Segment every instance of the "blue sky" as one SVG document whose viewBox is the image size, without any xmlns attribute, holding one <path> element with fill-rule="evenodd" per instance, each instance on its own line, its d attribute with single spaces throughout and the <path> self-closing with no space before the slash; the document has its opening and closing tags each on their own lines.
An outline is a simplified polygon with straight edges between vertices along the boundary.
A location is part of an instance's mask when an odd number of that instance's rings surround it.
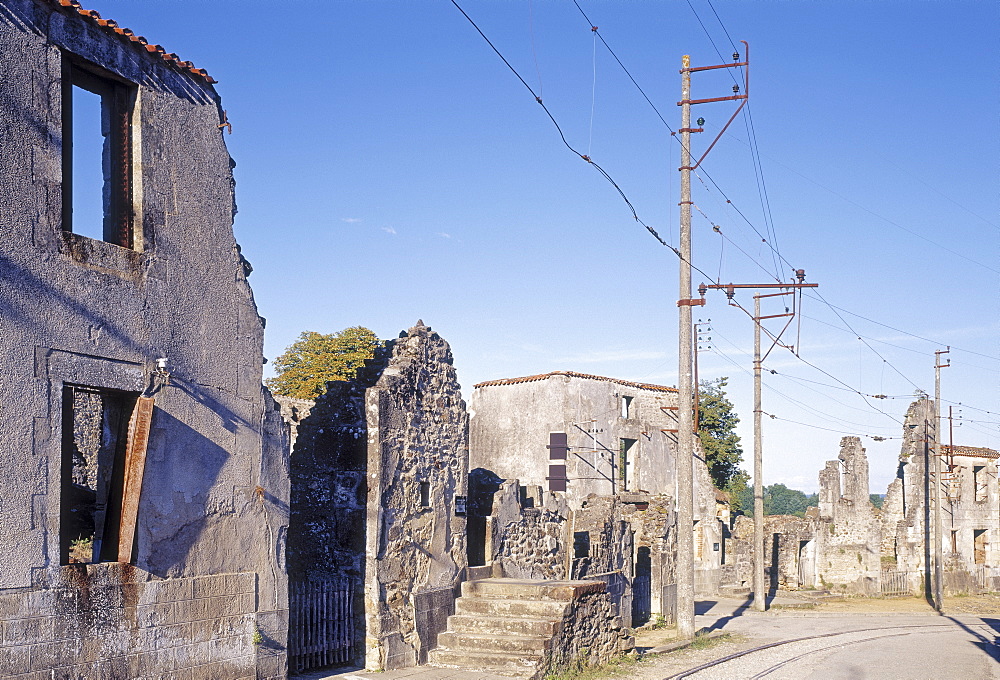
<svg viewBox="0 0 1000 680">
<path fill-rule="evenodd" d="M 613 186 L 566 148 L 541 107 L 451 2 L 229 2 L 91 0 L 85 4 L 212 73 L 234 128 L 225 140 L 237 164 L 237 237 L 255 269 L 251 282 L 267 325 L 266 355 L 272 359 L 303 330 L 330 332 L 360 323 L 388 339 L 421 318 L 449 340 L 467 399 L 475 382 L 561 369 L 670 385 L 676 382 L 677 257 L 638 226 Z M 765 234 L 787 262 L 806 271 L 823 300 L 806 295 L 796 341 L 803 360 L 777 348 L 765 363 L 765 433 L 764 481 L 813 491 L 823 462 L 836 457 L 841 435 L 863 435 L 871 461 L 872 492 L 881 492 L 894 473 L 900 442 L 869 437 L 900 437 L 900 420 L 916 388 L 933 393 L 933 351 L 952 345 L 952 367 L 941 372 L 943 404 L 964 403 L 956 443 L 1000 448 L 1000 241 L 998 183 L 1000 89 L 995 62 L 1000 6 L 992 2 L 895 1 L 579 2 L 671 128 L 679 127 L 680 60 L 687 53 L 698 66 L 720 61 L 698 17 L 727 61 L 733 50 L 712 6 L 733 40 L 751 43 L 751 117 L 769 210 L 765 211 L 748 143 L 748 120 L 741 115 L 711 153 L 694 183 L 694 262 L 710 279 L 748 283 L 774 280 L 776 258 L 753 229 Z M 647 223 L 676 245 L 678 143 L 569 1 L 464 1 L 460 3 L 549 108 L 570 144 L 607 169 Z M 716 291 L 694 317 L 712 318 L 712 350 L 700 354 L 701 377 L 728 376 L 748 458 L 752 450 L 751 321 Z M 695 107 L 707 122 L 694 150 L 703 149 L 734 109 L 726 103 Z M 726 96 L 734 82 L 722 71 L 694 75 L 695 97 Z M 750 293 L 737 297 L 749 309 Z"/>
</svg>

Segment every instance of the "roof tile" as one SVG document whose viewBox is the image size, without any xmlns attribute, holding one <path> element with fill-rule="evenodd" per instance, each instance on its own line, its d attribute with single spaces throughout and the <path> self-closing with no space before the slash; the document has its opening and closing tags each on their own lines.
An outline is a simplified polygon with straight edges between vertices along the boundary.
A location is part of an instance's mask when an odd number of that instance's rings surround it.
<svg viewBox="0 0 1000 680">
<path fill-rule="evenodd" d="M 144 46 L 146 51 L 151 54 L 158 54 L 164 62 L 173 66 L 180 71 L 200 78 L 210 84 L 218 82 L 208 74 L 206 70 L 195 68 L 191 62 L 181 61 L 176 54 L 168 53 L 159 45 L 151 44 L 143 37 L 126 28 L 119 26 L 114 20 L 102 19 L 98 11 L 84 9 L 78 0 L 44 0 L 55 7 L 66 10 L 74 10 L 80 16 L 94 23 L 110 34 L 114 34 L 125 37 L 132 42 Z"/>
<path fill-rule="evenodd" d="M 603 381 L 615 383 L 620 385 L 656 391 L 673 393 L 677 392 L 676 388 L 644 383 L 640 383 L 600 376 L 569 371 L 557 371 L 544 374 L 514 378 L 493 380 L 484 382 L 474 385 L 475 389 L 489 386 L 510 385 L 538 381 L 557 376 L 564 376 Z"/>
</svg>

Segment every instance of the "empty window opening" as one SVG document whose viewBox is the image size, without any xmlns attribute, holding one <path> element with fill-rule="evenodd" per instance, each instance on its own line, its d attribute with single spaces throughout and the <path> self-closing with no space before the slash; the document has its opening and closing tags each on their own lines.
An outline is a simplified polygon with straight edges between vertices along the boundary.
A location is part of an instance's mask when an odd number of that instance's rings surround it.
<svg viewBox="0 0 1000 680">
<path fill-rule="evenodd" d="M 985 466 L 973 466 L 973 477 L 975 492 L 975 502 L 985 502 L 988 497 L 987 477 L 986 473 Z"/>
<path fill-rule="evenodd" d="M 64 147 L 63 156 L 63 229 L 92 238 L 107 241 L 128 248 L 133 248 L 131 192 L 131 118 L 133 89 L 114 80 L 97 75 L 74 64 L 69 64 L 65 71 L 63 122 Z"/>
<path fill-rule="evenodd" d="M 587 531 L 582 531 L 578 532 L 574 532 L 574 559 L 582 559 L 590 556 L 590 533 Z"/>
<path fill-rule="evenodd" d="M 634 448 L 637 441 L 634 439 L 620 438 L 619 457 L 619 491 L 622 492 L 633 490 L 634 484 Z"/>
<path fill-rule="evenodd" d="M 61 564 L 118 561 L 119 555 L 128 426 L 137 395 L 78 386 L 66 386 L 63 390 L 62 413 L 62 460 L 60 558 Z"/>
<path fill-rule="evenodd" d="M 420 508 L 426 508 L 430 507 L 430 483 L 426 481 L 419 482 Z"/>
<path fill-rule="evenodd" d="M 951 530 L 951 554 L 958 554 L 958 530 Z"/>
<path fill-rule="evenodd" d="M 621 396 L 621 417 L 627 419 L 632 417 L 631 412 L 631 404 L 633 400 L 633 396 Z"/>
<path fill-rule="evenodd" d="M 978 565 L 986 564 L 987 530 L 983 529 L 973 530 L 974 546 L 974 562 Z"/>
</svg>

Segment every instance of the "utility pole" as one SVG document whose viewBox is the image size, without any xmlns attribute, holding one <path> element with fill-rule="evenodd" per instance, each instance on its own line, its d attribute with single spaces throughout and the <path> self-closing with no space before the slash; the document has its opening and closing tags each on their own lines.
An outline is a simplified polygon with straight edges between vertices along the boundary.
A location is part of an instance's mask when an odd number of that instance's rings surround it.
<svg viewBox="0 0 1000 680">
<path fill-rule="evenodd" d="M 767 590 L 764 579 L 764 525 L 762 454 L 762 415 L 761 354 L 760 295 L 754 295 L 754 351 L 753 364 L 754 386 L 754 405 L 753 409 L 754 424 L 754 470 L 753 474 L 754 496 L 754 504 L 753 599 L 753 609 L 762 612 L 766 610 L 766 596 Z"/>
<path fill-rule="evenodd" d="M 771 289 L 787 289 L 782 292 L 754 295 L 754 356 L 753 360 L 754 390 L 754 466 L 753 475 L 754 497 L 753 606 L 756 611 L 765 611 L 767 589 L 764 579 L 764 563 L 767 552 L 764 545 L 764 525 L 762 455 L 762 433 L 761 372 L 762 368 L 761 345 L 761 320 L 766 319 L 784 317 L 790 318 L 782 332 L 787 329 L 796 313 L 795 310 L 781 314 L 762 316 L 760 312 L 760 299 L 765 298 L 792 295 L 804 288 L 816 288 L 819 284 L 805 283 L 805 271 L 800 269 L 795 271 L 798 283 L 737 284 L 700 284 L 698 291 L 703 298 L 707 289 L 720 289 L 725 291 L 730 305 L 742 308 L 734 299 L 736 288 Z M 778 333 L 768 352 L 778 344 L 782 333 Z"/>
<path fill-rule="evenodd" d="M 678 491 L 677 521 L 678 525 L 678 560 L 676 566 L 677 596 L 677 630 L 679 639 L 689 639 L 694 637 L 693 483 L 693 425 L 691 416 L 692 398 L 692 333 L 691 298 L 691 208 L 690 105 L 690 56 L 685 54 L 682 58 L 682 91 L 681 168 L 679 295 L 678 303 L 679 319 L 678 424 L 678 441 L 679 449 L 677 461 Z"/>
<path fill-rule="evenodd" d="M 941 481 L 942 475 L 940 441 L 940 369 L 950 365 L 950 358 L 945 364 L 941 365 L 941 355 L 950 353 L 950 345 L 943 351 L 935 351 L 935 400 L 934 404 L 935 412 L 934 436 L 933 440 L 934 452 L 934 579 L 933 589 L 935 609 L 939 612 L 943 610 L 942 587 L 942 563 L 943 559 L 942 538 L 941 493 Z"/>
<path fill-rule="evenodd" d="M 693 355 L 691 306 L 704 304 L 704 299 L 691 299 L 691 276 L 692 249 L 691 236 L 691 172 L 697 168 L 746 103 L 747 93 L 739 95 L 739 85 L 733 85 L 734 96 L 695 100 L 691 99 L 691 73 L 706 70 L 745 66 L 746 84 L 748 88 L 748 60 L 739 62 L 739 53 L 734 53 L 734 63 L 701 67 L 690 67 L 690 55 L 682 56 L 682 100 L 677 104 L 681 107 L 682 123 L 679 132 L 681 136 L 680 198 L 679 263 L 678 336 L 678 381 L 677 524 L 676 602 L 678 638 L 684 639 L 694 638 L 694 547 L 693 543 L 694 487 L 693 483 L 694 443 L 692 372 Z M 741 100 L 740 105 L 709 147 L 692 166 L 691 145 L 691 132 L 703 132 L 702 128 L 691 128 L 691 105 L 703 103 Z M 705 122 L 699 118 L 699 126 Z"/>
</svg>

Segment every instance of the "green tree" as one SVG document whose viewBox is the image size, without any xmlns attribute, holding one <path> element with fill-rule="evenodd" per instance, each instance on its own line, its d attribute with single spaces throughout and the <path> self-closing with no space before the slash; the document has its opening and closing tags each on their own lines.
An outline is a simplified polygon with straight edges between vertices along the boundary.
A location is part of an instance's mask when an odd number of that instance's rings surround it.
<svg viewBox="0 0 1000 680">
<path fill-rule="evenodd" d="M 357 325 L 332 334 L 323 334 L 311 331 L 302 332 L 298 340 L 288 347 L 285 352 L 273 361 L 277 375 L 265 381 L 276 394 L 303 399 L 314 399 L 325 392 L 327 382 L 352 379 L 359 368 L 363 367 L 365 360 L 373 358 L 376 350 L 383 345 L 372 331 Z"/>
<path fill-rule="evenodd" d="M 740 445 L 740 439 L 734 430 L 739 421 L 733 404 L 727 397 L 723 388 L 727 385 L 727 378 L 723 377 L 712 381 L 701 381 L 699 397 L 699 435 L 711 477 L 716 487 L 729 493 L 731 506 L 734 510 L 746 510 L 741 504 L 749 475 L 740 468 L 743 451 Z"/>
<path fill-rule="evenodd" d="M 804 517 L 807 507 L 818 505 L 818 494 L 808 495 L 801 491 L 789 488 L 781 483 L 763 487 L 763 502 L 765 515 L 792 515 L 800 517 Z M 753 515 L 753 493 L 752 488 L 747 488 L 741 492 L 740 502 L 746 515 Z"/>
</svg>

